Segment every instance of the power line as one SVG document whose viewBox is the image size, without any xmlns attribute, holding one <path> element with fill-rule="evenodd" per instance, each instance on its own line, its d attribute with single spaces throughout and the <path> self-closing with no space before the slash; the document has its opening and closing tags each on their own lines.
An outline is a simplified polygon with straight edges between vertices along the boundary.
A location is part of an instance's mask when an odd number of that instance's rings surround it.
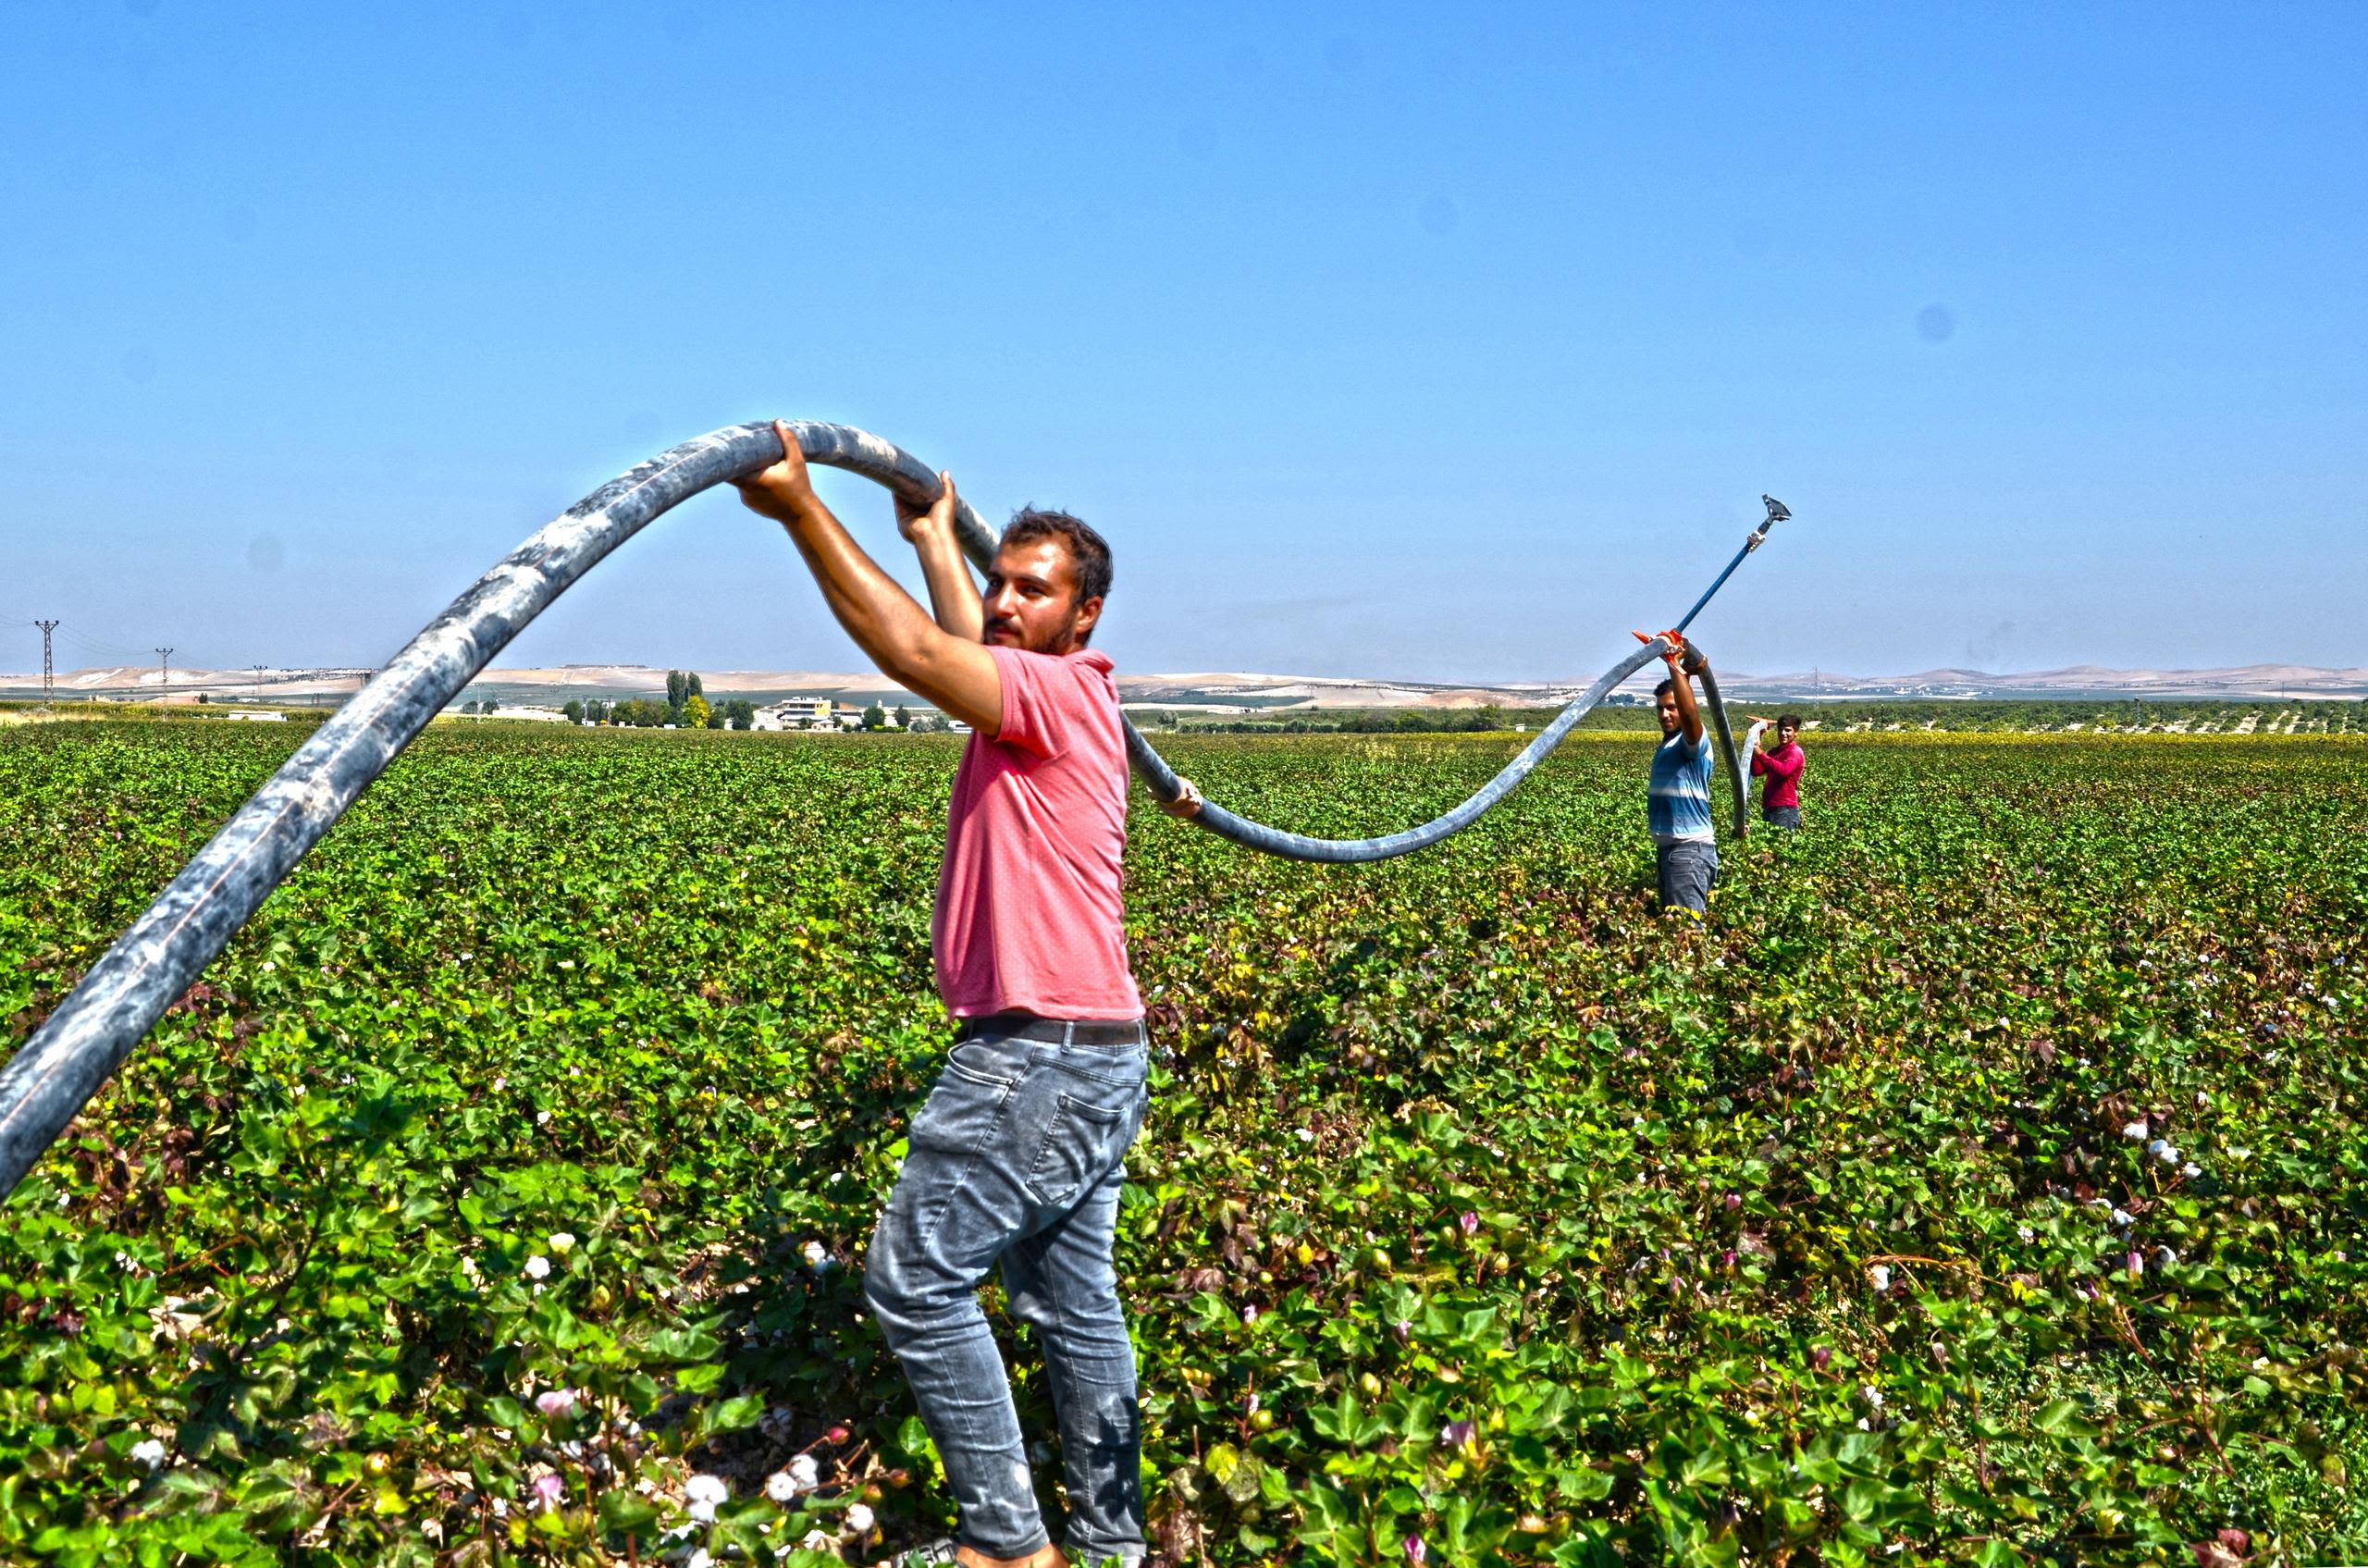
<svg viewBox="0 0 2368 1568">
<path fill-rule="evenodd" d="M 61 631 L 67 638 L 101 656 L 126 657 L 136 655 L 139 649 L 109 642 L 82 632 L 72 624 L 61 623 Z"/>
</svg>

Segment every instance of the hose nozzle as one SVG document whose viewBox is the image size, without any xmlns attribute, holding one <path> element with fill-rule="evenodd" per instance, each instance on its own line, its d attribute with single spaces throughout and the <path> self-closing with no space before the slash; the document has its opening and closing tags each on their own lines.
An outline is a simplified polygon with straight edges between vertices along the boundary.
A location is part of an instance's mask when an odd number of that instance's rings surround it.
<svg viewBox="0 0 2368 1568">
<path fill-rule="evenodd" d="M 1759 547 L 1765 540 L 1770 528 L 1778 522 L 1789 518 L 1791 514 L 1782 502 L 1764 493 L 1762 499 L 1767 510 L 1767 514 L 1761 525 L 1747 537 L 1745 547 L 1746 554 Z"/>
</svg>

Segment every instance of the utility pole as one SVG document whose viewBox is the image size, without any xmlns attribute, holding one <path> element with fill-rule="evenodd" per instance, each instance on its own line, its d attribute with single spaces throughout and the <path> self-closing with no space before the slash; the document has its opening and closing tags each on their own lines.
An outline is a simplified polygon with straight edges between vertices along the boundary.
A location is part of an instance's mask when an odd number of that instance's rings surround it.
<svg viewBox="0 0 2368 1568">
<path fill-rule="evenodd" d="M 35 624 L 41 629 L 43 638 L 43 679 L 44 707 L 52 700 L 54 686 L 54 668 L 52 648 L 52 636 L 60 622 L 55 619 L 35 621 Z"/>
<path fill-rule="evenodd" d="M 169 686 L 169 659 L 175 648 L 168 647 L 160 647 L 154 649 L 160 658 L 162 673 L 162 685 L 160 693 L 160 702 L 168 699 Z"/>
</svg>

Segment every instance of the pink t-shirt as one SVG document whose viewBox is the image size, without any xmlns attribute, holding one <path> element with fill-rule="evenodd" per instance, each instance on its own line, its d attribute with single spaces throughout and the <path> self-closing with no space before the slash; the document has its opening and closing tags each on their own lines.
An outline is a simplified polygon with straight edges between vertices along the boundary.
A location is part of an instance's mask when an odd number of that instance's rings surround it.
<svg viewBox="0 0 2368 1568">
<path fill-rule="evenodd" d="M 1802 747 L 1795 742 L 1769 752 L 1753 751 L 1749 769 L 1754 774 L 1765 776 L 1768 781 L 1763 789 L 1763 807 L 1769 809 L 1798 807 L 1797 784 L 1805 767 L 1805 757 Z"/>
<path fill-rule="evenodd" d="M 1089 649 L 1059 657 L 990 646 L 1001 678 L 1003 711 L 998 737 L 972 735 L 953 784 L 945 852 L 931 926 L 940 994 L 953 1015 L 968 1018 L 1014 1009 L 1059 1019 L 1131 1020 L 1143 1013 L 1124 945 L 1122 891 L 1128 771 L 1118 698 L 1107 656 Z"/>
</svg>

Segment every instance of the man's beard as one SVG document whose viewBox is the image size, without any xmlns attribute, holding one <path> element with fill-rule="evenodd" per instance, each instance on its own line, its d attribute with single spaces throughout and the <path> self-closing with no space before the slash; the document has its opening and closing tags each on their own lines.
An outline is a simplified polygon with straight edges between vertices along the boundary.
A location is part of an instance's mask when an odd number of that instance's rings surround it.
<svg viewBox="0 0 2368 1568">
<path fill-rule="evenodd" d="M 1075 607 L 1056 626 L 1050 628 L 1043 641 L 1031 643 L 1024 626 L 1010 618 L 988 617 L 983 627 L 984 639 L 991 642 L 998 630 L 1005 630 L 1018 635 L 1020 650 L 1047 654 L 1060 654 L 1072 648 L 1078 611 Z"/>
</svg>

